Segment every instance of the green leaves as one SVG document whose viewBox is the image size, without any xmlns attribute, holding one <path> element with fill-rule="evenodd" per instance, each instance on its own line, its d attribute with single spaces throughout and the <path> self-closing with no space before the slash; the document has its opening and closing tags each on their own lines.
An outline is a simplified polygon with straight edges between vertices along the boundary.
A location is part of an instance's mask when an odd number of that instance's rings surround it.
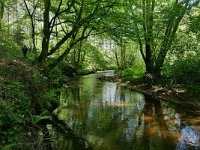
<svg viewBox="0 0 200 150">
<path fill-rule="evenodd" d="M 33 118 L 31 119 L 31 123 L 33 123 L 35 125 L 37 125 L 40 121 L 45 120 L 51 120 L 51 117 L 50 116 L 46 116 L 42 115 L 44 116 L 36 115 L 34 115 L 30 118 Z"/>
<path fill-rule="evenodd" d="M 198 9 L 195 9 L 189 19 L 189 23 L 188 28 L 189 26 L 188 30 L 189 32 L 193 32 L 199 39 L 200 37 L 200 13 Z"/>
<path fill-rule="evenodd" d="M 2 147 L 1 148 L 0 146 L 1 150 L 10 150 L 14 148 L 16 144 L 17 143 L 11 143 L 13 144 L 9 144 Z"/>
</svg>

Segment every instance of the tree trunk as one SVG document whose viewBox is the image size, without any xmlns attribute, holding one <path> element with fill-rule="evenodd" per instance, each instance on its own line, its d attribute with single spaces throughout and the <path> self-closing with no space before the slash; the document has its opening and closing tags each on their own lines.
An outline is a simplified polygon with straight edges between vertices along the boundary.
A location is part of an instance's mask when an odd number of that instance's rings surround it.
<svg viewBox="0 0 200 150">
<path fill-rule="evenodd" d="M 145 59 L 146 73 L 154 74 L 153 73 L 154 69 L 153 52 L 153 23 L 154 21 L 153 16 L 155 4 L 155 0 L 147 1 L 149 0 L 143 0 L 143 17 L 144 21 L 143 26 L 144 33 L 145 45 L 146 55 Z"/>
<path fill-rule="evenodd" d="M 58 57 L 54 62 L 48 65 L 48 70 L 46 70 L 47 72 L 53 69 L 54 67 L 55 69 L 55 65 L 56 66 L 68 55 L 70 51 L 76 43 L 74 42 L 71 42 L 70 44 L 66 49 L 63 54 Z M 71 40 L 73 41 L 73 39 Z"/>
<path fill-rule="evenodd" d="M 72 61 L 73 63 L 73 67 L 76 68 L 76 49 L 74 48 Z"/>
<path fill-rule="evenodd" d="M 35 54 L 36 52 L 36 43 L 35 28 L 35 16 L 34 18 L 36 8 L 37 8 L 37 3 L 36 5 L 34 0 L 33 4 L 34 2 L 33 6 L 34 4 L 33 8 L 34 7 L 32 12 L 31 14 L 29 7 L 28 9 L 28 5 L 26 1 L 27 0 L 24 0 L 24 3 L 27 11 L 30 18 L 31 24 L 31 30 L 32 28 L 31 33 L 32 40 L 33 50 L 32 50 Z M 36 2 L 38 3 L 40 1 Z"/>
<path fill-rule="evenodd" d="M 120 46 L 121 48 L 120 47 L 121 57 L 120 68 L 123 70 L 125 66 L 124 65 L 124 49 L 122 39 L 121 42 Z"/>
<path fill-rule="evenodd" d="M 51 5 L 50 0 L 44 0 L 45 9 L 44 12 L 43 31 L 42 49 L 42 50 L 39 57 L 38 56 L 37 60 L 40 65 L 44 65 L 43 64 L 45 61 L 47 57 L 48 53 L 49 44 L 50 34 L 50 27 L 49 23 L 50 25 L 49 18 L 50 7 Z"/>
<path fill-rule="evenodd" d="M 82 46 L 82 41 L 80 41 L 79 50 L 78 48 L 78 52 L 77 56 L 78 54 L 77 59 L 76 66 L 74 66 L 78 69 L 77 70 L 79 69 L 79 65 L 81 60 L 81 56 Z"/>
<path fill-rule="evenodd" d="M 115 50 L 114 55 L 115 53 L 116 63 L 119 70 L 120 68 L 120 66 L 118 57 L 117 50 Z"/>
<path fill-rule="evenodd" d="M 145 59 L 146 73 L 148 73 L 153 74 L 154 66 L 152 57 L 152 53 L 151 46 L 148 44 L 146 44 L 146 61 Z"/>
<path fill-rule="evenodd" d="M 6 1 L 2 0 L 0 2 L 0 31 L 2 28 L 2 24 L 4 13 L 5 6 L 5 2 Z"/>
</svg>

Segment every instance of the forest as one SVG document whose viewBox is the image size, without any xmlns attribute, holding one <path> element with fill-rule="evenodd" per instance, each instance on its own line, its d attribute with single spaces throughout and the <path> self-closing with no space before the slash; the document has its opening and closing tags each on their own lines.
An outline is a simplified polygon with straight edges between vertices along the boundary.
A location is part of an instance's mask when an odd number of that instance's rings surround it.
<svg viewBox="0 0 200 150">
<path fill-rule="evenodd" d="M 78 80 L 79 77 L 105 70 L 115 70 L 116 74 L 111 77 L 100 76 L 100 80 L 106 81 L 119 82 L 130 88 L 155 96 L 156 98 L 177 100 L 181 106 L 182 103 L 190 105 L 189 109 L 200 110 L 200 46 L 199 42 L 200 34 L 200 0 L 90 0 L 0 0 L 0 149 L 6 150 L 11 149 L 52 149 L 52 145 L 43 143 L 49 143 L 49 132 L 46 124 L 51 124 L 65 133 L 66 139 L 78 139 L 82 145 L 82 149 L 91 149 L 90 145 L 83 137 L 77 137 L 71 128 L 66 126 L 68 123 L 61 120 L 53 112 L 59 105 L 60 94 L 63 90 L 63 86 L 69 88 L 71 81 Z M 72 149 L 78 149 L 73 144 Z"/>
</svg>

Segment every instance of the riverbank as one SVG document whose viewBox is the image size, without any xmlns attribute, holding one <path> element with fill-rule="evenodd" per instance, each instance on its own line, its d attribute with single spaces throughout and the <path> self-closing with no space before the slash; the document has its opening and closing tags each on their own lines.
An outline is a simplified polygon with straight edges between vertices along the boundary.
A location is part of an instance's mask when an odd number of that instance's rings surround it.
<svg viewBox="0 0 200 150">
<path fill-rule="evenodd" d="M 49 87 L 48 81 L 46 77 L 42 75 L 38 68 L 28 63 L 28 60 L 24 58 L 23 60 L 0 59 L 0 118 L 0 149 L 28 149 L 32 148 L 39 149 L 47 144 L 39 139 L 37 134 L 39 131 L 46 134 L 46 126 L 41 124 L 40 122 L 45 120 L 51 118 L 51 112 L 56 106 L 58 98 L 56 92 L 53 88 Z M 45 141 L 45 135 L 44 137 Z"/>
<path fill-rule="evenodd" d="M 160 99 L 170 101 L 178 104 L 183 105 L 193 110 L 200 110 L 200 97 L 197 95 L 192 94 L 195 92 L 187 88 L 182 85 L 178 84 L 170 86 L 166 84 L 150 84 L 146 83 L 143 81 L 138 81 L 137 79 L 134 81 L 128 81 L 123 79 L 118 76 L 113 76 L 111 77 L 100 77 L 99 79 L 103 81 L 106 81 L 117 82 L 121 85 L 129 88 L 142 93 L 147 94 L 151 96 L 156 99 Z"/>
</svg>

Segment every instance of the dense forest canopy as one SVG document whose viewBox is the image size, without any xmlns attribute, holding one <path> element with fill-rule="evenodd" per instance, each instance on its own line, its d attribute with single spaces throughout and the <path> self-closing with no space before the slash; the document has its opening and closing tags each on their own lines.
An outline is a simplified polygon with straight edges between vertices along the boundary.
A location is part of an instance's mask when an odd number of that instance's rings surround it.
<svg viewBox="0 0 200 150">
<path fill-rule="evenodd" d="M 16 47 L 19 49 L 26 44 L 32 53 L 28 55 L 42 68 L 48 72 L 57 66 L 60 62 L 65 61 L 66 64 L 73 66 L 76 70 L 83 69 L 88 67 L 94 69 L 105 69 L 111 67 L 116 67 L 123 70 L 129 68 L 138 67 L 146 72 L 151 74 L 156 77 L 160 77 L 163 70 L 167 65 L 171 65 L 182 61 L 186 61 L 191 58 L 196 58 L 199 54 L 198 50 L 199 24 L 199 0 L 172 0 L 168 1 L 160 0 L 142 0 L 138 1 L 124 0 L 126 1 L 116 0 L 109 1 L 101 0 L 46 0 L 42 1 L 38 0 L 2 0 L 0 3 L 0 17 L 1 47 L 4 49 Z M 8 40 L 9 38 L 14 40 L 15 42 Z M 177 61 L 181 56 L 181 60 Z"/>
</svg>

